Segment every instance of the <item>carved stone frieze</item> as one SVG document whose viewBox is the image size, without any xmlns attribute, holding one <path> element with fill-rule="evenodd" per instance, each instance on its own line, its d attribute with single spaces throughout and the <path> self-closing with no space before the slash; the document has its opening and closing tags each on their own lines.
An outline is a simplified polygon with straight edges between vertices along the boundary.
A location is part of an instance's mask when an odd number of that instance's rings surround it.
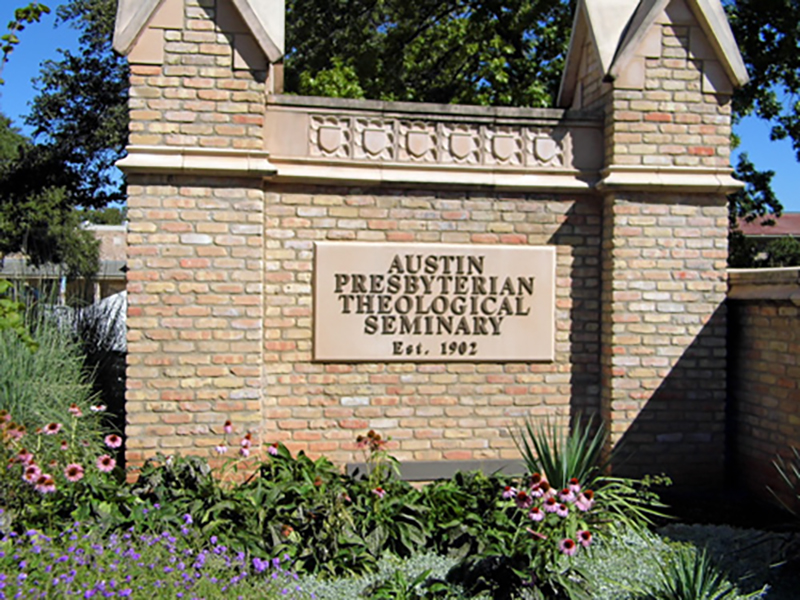
<svg viewBox="0 0 800 600">
<path fill-rule="evenodd" d="M 484 125 L 476 123 L 439 121 L 416 121 L 381 117 L 341 117 L 337 115 L 313 115 L 309 121 L 310 156 L 365 161 L 381 161 L 470 166 L 568 168 L 569 141 L 565 131 L 550 128 Z"/>
</svg>

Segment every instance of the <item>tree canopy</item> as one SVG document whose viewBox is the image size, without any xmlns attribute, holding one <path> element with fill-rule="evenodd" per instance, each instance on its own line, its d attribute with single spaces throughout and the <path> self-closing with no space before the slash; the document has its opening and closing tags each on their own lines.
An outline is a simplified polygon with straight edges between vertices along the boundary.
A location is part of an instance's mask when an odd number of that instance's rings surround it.
<svg viewBox="0 0 800 600">
<path fill-rule="evenodd" d="M 102 208 L 112 202 L 124 201 L 124 181 L 114 169 L 114 163 L 121 157 L 127 142 L 128 119 L 127 112 L 128 71 L 125 61 L 113 53 L 111 43 L 116 7 L 116 0 L 71 0 L 57 9 L 58 23 L 76 27 L 80 32 L 80 52 L 61 51 L 60 60 L 45 62 L 36 83 L 37 94 L 26 122 L 33 130 L 32 140 L 17 145 L 19 154 L 0 168 L 0 253 L 23 251 L 35 265 L 50 262 L 64 264 L 71 275 L 90 275 L 97 269 L 98 246 L 91 233 L 79 228 L 84 215 L 79 209 Z"/>
</svg>

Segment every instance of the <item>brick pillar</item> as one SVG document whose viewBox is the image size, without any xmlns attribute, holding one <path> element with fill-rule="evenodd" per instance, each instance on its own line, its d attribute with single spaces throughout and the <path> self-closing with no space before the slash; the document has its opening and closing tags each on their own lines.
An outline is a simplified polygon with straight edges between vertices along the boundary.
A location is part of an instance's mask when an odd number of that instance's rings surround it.
<svg viewBox="0 0 800 600">
<path fill-rule="evenodd" d="M 730 100 L 731 87 L 692 12 L 682 0 L 673 0 L 647 33 L 630 65 L 609 87 L 606 97 L 606 170 L 600 187 L 604 196 L 602 365 L 603 373 L 602 411 L 621 454 L 615 469 L 621 473 L 667 472 L 679 486 L 721 483 L 723 475 L 726 380 L 726 323 L 724 303 L 726 292 L 727 228 L 726 193 L 732 188 L 729 176 Z"/>
<path fill-rule="evenodd" d="M 209 455 L 221 439 L 223 421 L 232 418 L 238 434 L 259 430 L 262 423 L 264 202 L 263 169 L 253 167 L 263 162 L 263 126 L 268 64 L 230 0 L 167 0 L 156 10 L 131 51 L 131 116 L 129 157 L 121 162 L 129 181 L 128 287 L 127 460 L 135 465 L 157 452 Z"/>
</svg>

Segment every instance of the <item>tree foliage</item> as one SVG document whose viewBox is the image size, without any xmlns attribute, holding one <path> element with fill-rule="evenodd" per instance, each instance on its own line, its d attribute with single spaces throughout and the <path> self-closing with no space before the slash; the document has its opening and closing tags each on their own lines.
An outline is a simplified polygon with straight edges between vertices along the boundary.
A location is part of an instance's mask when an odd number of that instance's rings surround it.
<svg viewBox="0 0 800 600">
<path fill-rule="evenodd" d="M 19 152 L 14 160 L 5 162 L 0 170 L 0 253 L 23 251 L 34 265 L 50 262 L 63 264 L 70 274 L 86 276 L 97 270 L 98 246 L 92 234 L 80 228 L 82 217 L 75 207 L 100 208 L 112 202 L 124 202 L 123 181 L 113 165 L 123 154 L 127 141 L 128 122 L 127 109 L 128 72 L 125 61 L 113 53 L 111 46 L 116 4 L 115 0 L 72 0 L 57 9 L 58 23 L 76 27 L 80 32 L 80 52 L 62 51 L 60 60 L 46 62 L 36 83 L 38 93 L 26 122 L 33 130 L 33 141 L 18 146 Z"/>
<path fill-rule="evenodd" d="M 4 83 L 2 77 L 3 68 L 8 60 L 11 53 L 20 42 L 18 35 L 24 30 L 27 24 L 39 22 L 43 14 L 48 14 L 50 11 L 49 7 L 39 2 L 33 2 L 25 6 L 15 10 L 14 19 L 8 24 L 7 29 L 8 33 L 0 36 L 0 84 Z"/>
<path fill-rule="evenodd" d="M 286 87 L 289 92 L 366 98 L 383 100 L 518 106 L 549 106 L 558 85 L 569 35 L 573 1 L 555 0 L 287 0 L 287 36 Z"/>
<path fill-rule="evenodd" d="M 771 122 L 771 140 L 789 139 L 800 161 L 800 103 L 796 99 L 800 89 L 800 0 L 730 0 L 725 3 L 729 19 L 750 76 L 749 83 L 736 91 L 733 100 L 734 120 L 750 115 L 754 115 Z M 759 171 L 745 155 L 741 155 L 736 170 L 736 177 L 745 183 L 745 188 L 730 196 L 730 220 L 731 224 L 729 264 L 733 267 L 793 266 L 800 264 L 800 244 L 790 239 L 776 240 L 765 244 L 746 238 L 737 227 L 738 220 L 758 221 L 765 227 L 770 227 L 782 212 L 783 206 L 771 189 L 772 171 Z"/>
</svg>

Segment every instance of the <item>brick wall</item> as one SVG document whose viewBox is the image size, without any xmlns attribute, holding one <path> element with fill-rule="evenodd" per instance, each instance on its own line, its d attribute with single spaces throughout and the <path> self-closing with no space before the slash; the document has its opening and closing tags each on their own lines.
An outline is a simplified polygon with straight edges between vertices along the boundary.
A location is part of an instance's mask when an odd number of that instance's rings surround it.
<svg viewBox="0 0 800 600">
<path fill-rule="evenodd" d="M 731 329 L 731 373 L 732 393 L 731 420 L 734 425 L 732 444 L 735 483 L 762 497 L 767 498 L 766 485 L 780 491 L 785 490 L 772 463 L 778 454 L 786 458 L 791 456 L 791 447 L 800 448 L 800 311 L 796 303 L 800 288 L 800 275 L 796 269 L 768 269 L 749 271 L 732 270 L 730 311 Z M 789 501 L 789 495 L 783 494 L 785 500 Z"/>
<path fill-rule="evenodd" d="M 230 417 L 240 432 L 260 429 L 262 418 L 263 317 L 264 197 L 261 180 L 135 176 L 129 178 L 128 293 L 128 323 L 127 459 L 135 464 L 158 451 L 208 455 L 212 447 L 219 443 L 223 422 Z"/>
<path fill-rule="evenodd" d="M 266 322 L 265 438 L 285 442 L 291 449 L 323 453 L 339 462 L 361 458 L 353 453 L 355 436 L 371 427 L 393 438 L 393 454 L 402 460 L 460 460 L 519 457 L 507 430 L 527 416 L 567 417 L 572 410 L 595 411 L 598 405 L 599 282 L 600 206 L 590 197 L 567 198 L 517 195 L 489 195 L 464 192 L 430 193 L 398 190 L 300 189 L 288 187 L 267 192 Z M 557 251 L 557 317 L 556 359 L 552 364 L 388 363 L 332 364 L 311 363 L 312 326 L 311 313 L 312 244 L 316 240 L 342 240 L 443 243 L 556 245 Z"/>
<path fill-rule="evenodd" d="M 679 477 L 679 484 L 722 482 L 723 472 L 726 384 L 725 268 L 727 255 L 727 208 L 719 196 L 668 197 L 640 194 L 606 197 L 604 213 L 603 292 L 603 371 L 602 402 L 604 416 L 612 431 L 612 441 L 619 446 L 623 473 L 664 472 Z"/>
</svg>

